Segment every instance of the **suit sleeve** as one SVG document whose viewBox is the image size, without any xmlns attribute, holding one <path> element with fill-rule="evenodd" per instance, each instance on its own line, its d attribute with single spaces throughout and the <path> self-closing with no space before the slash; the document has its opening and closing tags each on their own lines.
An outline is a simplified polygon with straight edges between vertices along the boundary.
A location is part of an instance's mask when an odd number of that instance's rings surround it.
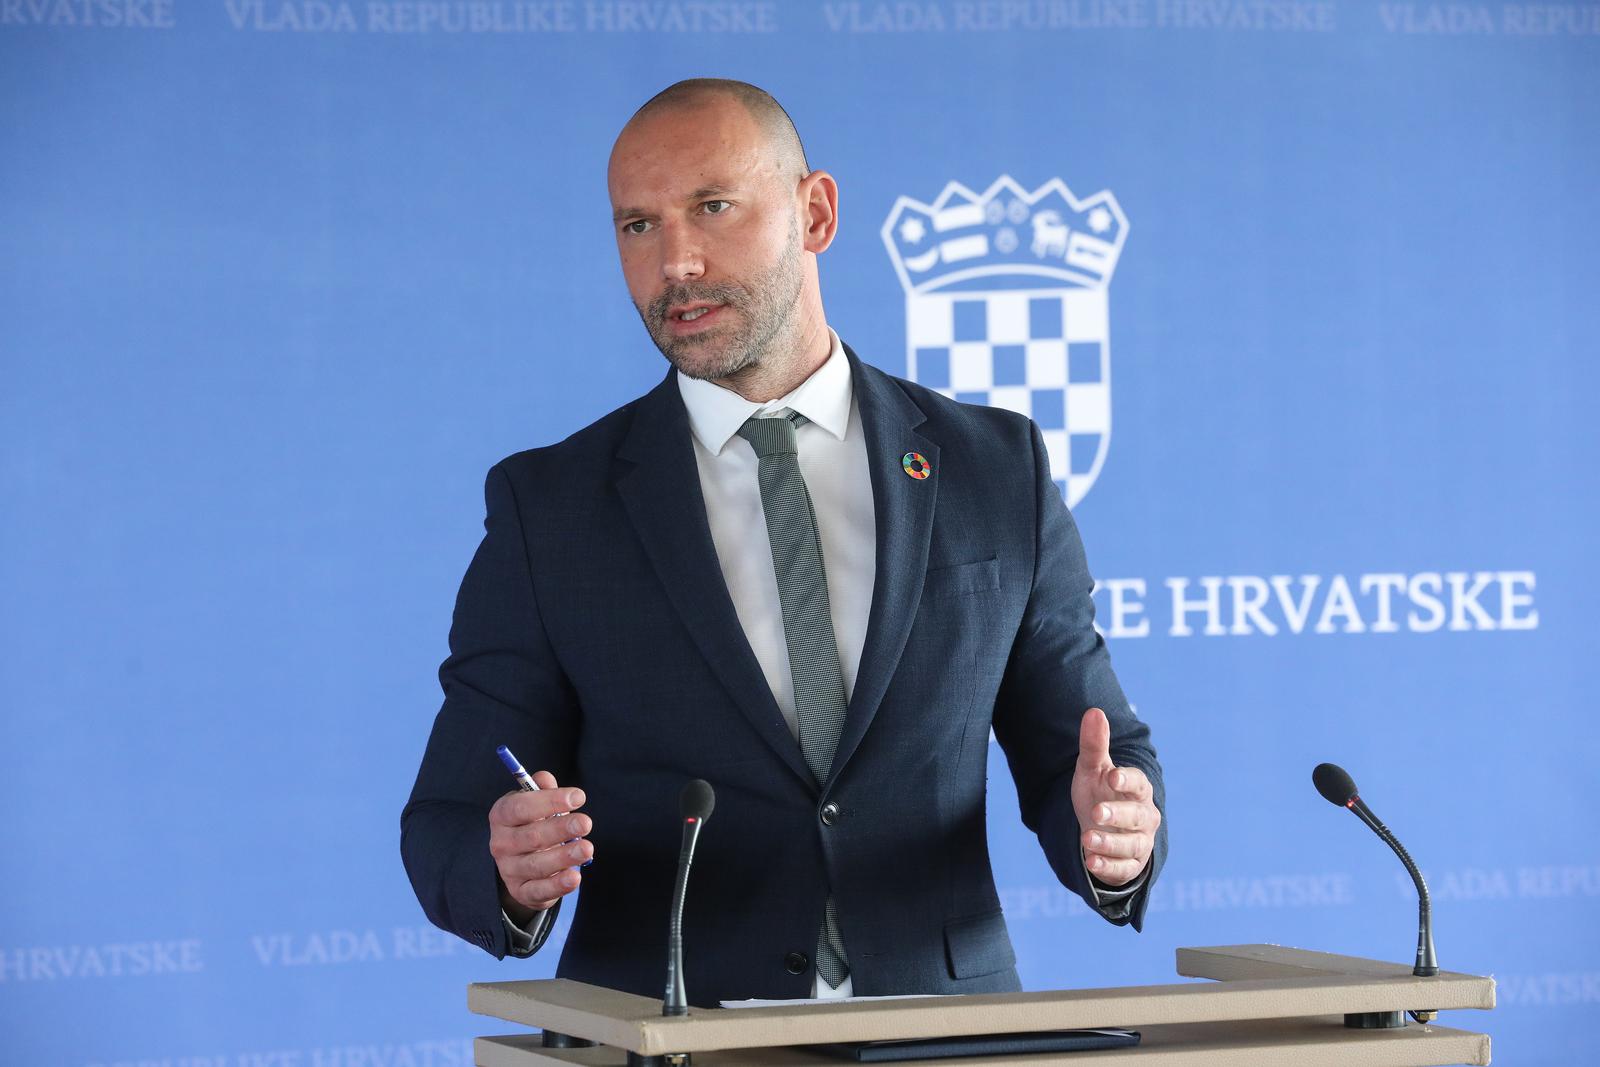
<svg viewBox="0 0 1600 1067">
<path fill-rule="evenodd" d="M 529 769 L 549 769 L 564 785 L 569 782 L 577 731 L 577 702 L 546 635 L 535 594 L 528 549 L 512 482 L 502 465 L 487 476 L 485 533 L 459 589 L 449 639 L 450 654 L 438 671 L 445 698 L 433 726 L 412 793 L 401 815 L 401 853 L 409 878 L 428 919 L 501 959 L 512 949 L 500 905 L 497 869 L 488 848 L 488 810 L 512 784 L 496 754 L 497 745 L 508 745 Z"/>
<path fill-rule="evenodd" d="M 1036 538 L 1033 584 L 997 700 L 993 725 L 1017 786 L 1022 822 L 1037 835 L 1056 877 L 1109 921 L 1141 929 L 1151 887 L 1166 857 L 1167 823 L 1162 776 L 1148 728 L 1132 711 L 1112 670 L 1106 645 L 1093 626 L 1092 581 L 1077 528 L 1050 474 L 1048 459 L 1037 427 L 1032 427 L 1034 486 L 1032 505 Z M 1069 794 L 1078 752 L 1078 728 L 1084 711 L 1097 706 L 1106 712 L 1111 726 L 1111 758 L 1116 765 L 1140 768 L 1153 784 L 1155 804 L 1163 816 L 1143 882 L 1135 893 L 1102 905 L 1084 868 L 1080 850 L 1080 829 Z"/>
</svg>

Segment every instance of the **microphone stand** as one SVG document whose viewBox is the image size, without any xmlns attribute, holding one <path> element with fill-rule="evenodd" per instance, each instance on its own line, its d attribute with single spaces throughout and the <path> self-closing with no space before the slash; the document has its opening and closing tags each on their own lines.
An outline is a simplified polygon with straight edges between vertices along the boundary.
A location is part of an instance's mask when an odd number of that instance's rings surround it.
<svg viewBox="0 0 1600 1067">
<path fill-rule="evenodd" d="M 695 779 L 687 784 L 680 795 L 680 812 L 682 819 L 682 842 L 670 909 L 667 976 L 662 1012 L 664 1017 L 686 1017 L 689 1012 L 684 976 L 682 931 L 684 900 L 695 847 L 702 827 L 711 814 L 715 803 L 714 789 L 705 780 Z M 691 1054 L 686 1052 L 645 1055 L 629 1051 L 626 1059 L 627 1067 L 691 1067 Z"/>
<path fill-rule="evenodd" d="M 1351 810 L 1388 845 L 1400 859 L 1413 881 L 1419 896 L 1418 938 L 1413 973 L 1416 977 L 1433 977 L 1439 973 L 1432 934 L 1430 896 L 1425 880 L 1407 851 L 1394 835 L 1371 811 L 1361 798 L 1351 777 L 1336 765 L 1325 763 L 1314 769 L 1313 780 L 1320 794 L 1331 803 Z M 1405 1011 L 1345 1013 L 1345 1027 L 1371 1029 L 1401 1028 L 1405 1026 Z M 1419 1023 L 1431 1022 L 1437 1015 L 1436 1009 L 1416 1009 L 1409 1013 Z"/>
<path fill-rule="evenodd" d="M 663 1007 L 663 1016 L 684 1016 L 689 1014 L 683 968 L 682 912 L 692 857 L 702 823 L 696 816 L 687 816 L 684 821 L 682 842 L 670 913 L 667 981 Z"/>
</svg>

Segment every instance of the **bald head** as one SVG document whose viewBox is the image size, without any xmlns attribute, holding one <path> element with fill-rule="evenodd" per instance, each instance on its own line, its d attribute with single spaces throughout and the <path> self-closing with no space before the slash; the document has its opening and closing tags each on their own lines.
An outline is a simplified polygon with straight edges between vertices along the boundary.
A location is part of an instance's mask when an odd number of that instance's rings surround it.
<svg viewBox="0 0 1600 1067">
<path fill-rule="evenodd" d="M 830 245 L 837 227 L 838 188 L 824 170 L 810 171 L 791 121 L 769 95 L 746 83 L 699 78 L 669 87 L 638 110 L 616 138 L 607 172 L 616 241 L 630 296 L 653 340 L 683 376 L 712 380 L 762 402 L 787 393 L 827 358 L 831 345 L 822 307 L 816 257 Z"/>
<path fill-rule="evenodd" d="M 789 115 L 771 95 L 754 85 L 732 79 L 696 78 L 681 81 L 669 86 L 644 103 L 635 113 L 623 131 L 658 113 L 673 109 L 693 109 L 721 99 L 730 99 L 738 103 L 754 121 L 761 134 L 763 152 L 769 156 L 778 174 L 784 179 L 797 182 L 810 171 L 799 135 Z"/>
</svg>

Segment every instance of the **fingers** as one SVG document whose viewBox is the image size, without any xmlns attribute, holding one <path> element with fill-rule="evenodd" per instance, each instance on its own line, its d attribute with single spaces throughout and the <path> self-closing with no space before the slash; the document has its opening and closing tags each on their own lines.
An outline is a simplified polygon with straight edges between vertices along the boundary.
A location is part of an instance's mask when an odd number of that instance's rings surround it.
<svg viewBox="0 0 1600 1067">
<path fill-rule="evenodd" d="M 1145 833 L 1122 833 L 1096 829 L 1084 831 L 1081 839 L 1086 867 L 1093 876 L 1110 885 L 1121 885 L 1137 876 L 1146 864 L 1154 843 L 1154 835 Z"/>
<path fill-rule="evenodd" d="M 577 811 L 587 801 L 583 789 L 561 786 L 553 774 L 543 769 L 532 774 L 538 792 L 512 791 L 500 797 L 489 810 L 490 850 L 506 892 L 521 906 L 544 911 L 578 887 L 582 879 L 578 867 L 594 859 L 594 844 L 584 838 L 594 829 L 590 817 Z"/>
<path fill-rule="evenodd" d="M 583 790 L 576 788 L 556 789 L 554 777 L 542 771 L 533 776 L 538 783 L 541 775 L 551 783 L 549 790 L 542 787 L 539 792 L 514 791 L 501 796 L 491 808 L 489 816 L 491 825 L 522 826 L 535 823 L 580 808 L 586 800 Z"/>
<path fill-rule="evenodd" d="M 1102 882 L 1112 886 L 1120 886 L 1134 879 L 1145 866 L 1145 861 L 1136 859 L 1116 860 L 1096 855 L 1086 857 L 1086 864 L 1091 874 Z"/>
<path fill-rule="evenodd" d="M 547 818 L 533 823 L 515 825 L 491 824 L 490 851 L 497 858 L 541 852 L 586 836 L 593 830 L 592 820 L 586 814 L 574 813 Z"/>
<path fill-rule="evenodd" d="M 1079 768 L 1092 771 L 1103 771 L 1112 767 L 1109 748 L 1110 742 L 1110 724 L 1105 714 L 1100 708 L 1089 708 L 1082 717 L 1078 737 L 1079 749 L 1078 764 Z"/>
<path fill-rule="evenodd" d="M 1150 801 L 1153 797 L 1153 790 L 1148 778 L 1140 769 L 1129 767 L 1113 767 L 1105 773 L 1105 781 L 1107 789 L 1118 794 L 1123 798 L 1138 801 Z"/>
<path fill-rule="evenodd" d="M 579 879 L 579 872 L 571 869 L 580 866 L 592 858 L 595 850 L 593 843 L 587 840 L 578 840 L 538 852 L 512 855 L 501 860 L 498 865 L 502 879 L 510 887 L 514 883 L 551 880 L 562 885 L 569 883 L 575 888 Z M 571 879 L 560 877 L 567 873 L 574 875 Z"/>
<path fill-rule="evenodd" d="M 1120 887 L 1138 876 L 1150 859 L 1162 816 L 1154 804 L 1152 784 L 1146 774 L 1136 767 L 1117 767 L 1110 758 L 1110 723 L 1102 710 L 1092 707 L 1085 712 L 1080 725 L 1078 762 L 1073 781 L 1073 804 L 1083 830 L 1081 841 L 1087 871 L 1102 883 Z"/>
<path fill-rule="evenodd" d="M 551 907 L 562 897 L 569 894 L 578 888 L 581 882 L 581 876 L 578 870 L 565 868 L 546 878 L 530 879 L 507 878 L 502 874 L 501 879 L 510 895 L 518 902 L 529 908 L 542 911 Z"/>
<path fill-rule="evenodd" d="M 1095 804 L 1091 812 L 1095 829 L 1115 831 L 1119 830 L 1153 834 L 1160 823 L 1160 811 L 1149 801 L 1110 801 Z"/>
<path fill-rule="evenodd" d="M 1114 796 L 1140 798 L 1098 801 L 1089 808 L 1090 824 L 1083 831 L 1081 839 L 1086 867 L 1093 876 L 1108 885 L 1120 886 L 1134 879 L 1145 866 L 1153 849 L 1161 814 L 1149 797 L 1150 787 L 1146 775 L 1134 768 L 1112 768 L 1101 778 Z"/>
<path fill-rule="evenodd" d="M 533 850 L 523 847 L 524 835 L 535 829 L 542 835 L 559 834 L 567 831 L 552 828 L 567 824 L 588 827 L 588 816 L 573 815 L 565 819 L 548 820 L 534 828 L 520 828 L 491 834 L 490 851 L 494 856 L 501 881 L 513 899 L 527 907 L 544 911 L 561 897 L 577 889 L 582 879 L 578 867 L 593 859 L 595 852 L 594 844 L 586 839 L 561 839 L 549 846 Z"/>
<path fill-rule="evenodd" d="M 1099 830 L 1088 830 L 1083 833 L 1081 842 L 1087 857 L 1099 856 L 1109 859 L 1133 859 L 1142 861 L 1148 857 L 1153 846 L 1153 836 L 1135 833 L 1122 833 Z"/>
</svg>

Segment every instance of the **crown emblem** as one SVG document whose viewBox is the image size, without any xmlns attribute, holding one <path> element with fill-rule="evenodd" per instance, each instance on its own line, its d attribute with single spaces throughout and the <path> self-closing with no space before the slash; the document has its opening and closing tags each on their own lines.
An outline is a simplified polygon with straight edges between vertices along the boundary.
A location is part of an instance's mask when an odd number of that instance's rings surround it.
<svg viewBox="0 0 1600 1067">
<path fill-rule="evenodd" d="M 931 205 L 902 195 L 894 204 L 880 231 L 906 296 L 907 378 L 959 402 L 1003 408 L 1031 418 L 1040 433 L 1053 477 L 1069 507 L 1078 505 L 1095 483 L 1104 465 L 1111 436 L 1111 373 L 1108 312 L 1109 286 L 1128 233 L 1128 221 L 1109 190 L 1079 200 L 1058 177 L 1029 192 L 1004 174 L 980 194 L 950 181 Z"/>
<path fill-rule="evenodd" d="M 1029 193 L 1008 175 L 1001 175 L 981 195 L 952 180 L 931 205 L 901 195 L 883 225 L 882 237 L 907 295 L 955 286 L 973 279 L 1012 275 L 1018 282 L 1103 289 L 1110 284 L 1129 226 L 1113 194 L 1104 190 L 1080 201 L 1058 177 Z"/>
</svg>

